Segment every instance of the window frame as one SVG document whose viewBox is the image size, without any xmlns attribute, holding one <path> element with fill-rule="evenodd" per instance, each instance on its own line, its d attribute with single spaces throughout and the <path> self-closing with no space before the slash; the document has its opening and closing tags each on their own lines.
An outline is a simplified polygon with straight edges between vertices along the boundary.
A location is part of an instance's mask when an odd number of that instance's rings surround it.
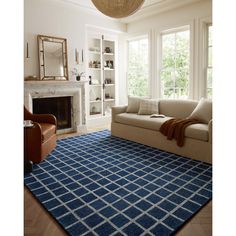
<svg viewBox="0 0 236 236">
<path fill-rule="evenodd" d="M 181 26 L 171 28 L 164 30 L 161 31 L 159 35 L 159 63 L 158 68 L 159 74 L 158 72 L 159 82 L 159 97 L 163 99 L 164 99 L 164 97 L 163 98 L 162 94 L 161 73 L 163 69 L 162 67 L 163 51 L 163 41 L 162 39 L 163 35 L 171 34 L 175 34 L 179 32 L 187 31 L 188 29 L 189 33 L 189 72 L 188 91 L 188 96 L 184 99 L 191 99 L 193 96 L 193 80 L 192 82 L 193 76 L 192 72 L 193 64 L 193 57 L 192 59 L 193 51 L 193 33 L 192 35 L 193 28 L 192 24 L 186 24 Z M 185 98 L 180 98 L 175 97 L 171 99 L 183 99 Z M 165 99 L 169 99 L 167 98 L 165 98 Z"/>
<path fill-rule="evenodd" d="M 151 88 L 150 69 L 151 67 L 150 62 L 151 64 L 150 55 L 150 34 L 146 32 L 138 35 L 137 35 L 126 38 L 126 56 L 127 60 L 126 67 L 126 95 L 128 98 L 129 94 L 128 77 L 129 69 L 128 64 L 129 66 L 129 59 L 130 55 L 129 54 L 129 43 L 133 41 L 139 41 L 137 40 L 147 39 L 148 41 L 148 72 L 147 89 L 147 96 L 145 97 L 150 97 L 151 95 Z"/>
<path fill-rule="evenodd" d="M 199 42 L 199 53 L 200 51 L 199 60 L 199 76 L 198 99 L 202 97 L 208 98 L 207 97 L 207 74 L 208 54 L 208 25 L 212 25 L 212 21 L 211 17 L 205 17 L 200 19 L 200 31 L 201 33 L 198 38 Z"/>
<path fill-rule="evenodd" d="M 212 50 L 213 47 L 213 44 L 209 45 L 209 27 L 213 27 L 212 24 L 213 23 L 206 23 L 206 46 L 205 50 L 206 56 L 205 73 L 205 97 L 211 99 L 212 99 L 212 95 L 211 97 L 208 97 L 208 71 L 210 68 L 213 72 L 213 65 L 209 66 L 209 50 L 210 46 Z M 211 92 L 213 91 L 213 87 L 211 87 Z M 213 76 L 212 77 L 213 79 Z"/>
</svg>

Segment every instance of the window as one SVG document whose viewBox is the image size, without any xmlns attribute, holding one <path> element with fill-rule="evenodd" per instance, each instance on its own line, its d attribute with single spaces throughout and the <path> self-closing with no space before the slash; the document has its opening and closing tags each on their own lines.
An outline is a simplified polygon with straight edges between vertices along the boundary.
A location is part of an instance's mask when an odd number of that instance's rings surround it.
<svg viewBox="0 0 236 236">
<path fill-rule="evenodd" d="M 212 25 L 208 25 L 207 29 L 208 27 L 207 33 L 208 31 L 207 38 L 208 36 L 207 41 L 207 98 L 212 98 Z"/>
<path fill-rule="evenodd" d="M 189 92 L 189 75 L 190 53 L 190 31 L 185 29 L 183 29 L 162 34 L 161 40 L 162 46 L 161 71 L 160 75 L 161 83 L 161 98 L 188 98 Z"/>
<path fill-rule="evenodd" d="M 141 38 L 134 40 L 128 41 L 128 75 L 127 73 L 128 79 L 128 95 L 139 96 L 148 96 L 148 88 L 149 84 L 148 77 L 149 77 L 148 72 L 148 39 L 146 36 L 145 38 Z"/>
</svg>

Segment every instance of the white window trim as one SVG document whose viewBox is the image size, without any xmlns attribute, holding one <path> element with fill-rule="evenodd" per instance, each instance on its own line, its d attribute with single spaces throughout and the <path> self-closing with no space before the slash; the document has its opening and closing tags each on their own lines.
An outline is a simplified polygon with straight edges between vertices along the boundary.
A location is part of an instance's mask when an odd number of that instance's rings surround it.
<svg viewBox="0 0 236 236">
<path fill-rule="evenodd" d="M 202 33 L 200 37 L 199 38 L 200 46 L 200 50 L 201 54 L 199 57 L 199 85 L 198 90 L 199 88 L 199 94 L 198 98 L 205 97 L 207 97 L 207 73 L 208 55 L 208 25 L 212 25 L 212 21 L 210 17 L 206 17 L 208 18 L 204 18 L 200 19 L 200 30 Z"/>
<path fill-rule="evenodd" d="M 126 56 L 127 60 L 126 65 L 126 95 L 128 98 L 128 71 L 129 53 L 129 42 L 130 42 L 143 39 L 148 39 L 148 89 L 147 93 L 148 92 L 147 96 L 150 97 L 151 97 L 152 92 L 151 89 L 152 86 L 151 85 L 151 51 L 151 32 L 144 32 L 142 33 L 141 33 L 127 37 L 126 40 Z"/>
<path fill-rule="evenodd" d="M 164 35 L 176 33 L 181 32 L 188 30 L 190 30 L 190 26 L 189 25 L 185 25 L 183 26 L 177 27 L 165 30 L 164 29 L 161 33 L 161 36 Z"/>
<path fill-rule="evenodd" d="M 207 83 L 208 85 L 207 77 L 208 69 L 213 68 L 213 66 L 209 66 L 208 61 L 209 63 L 209 47 L 211 47 L 212 49 L 213 45 L 209 45 L 209 26 L 212 26 L 211 22 L 210 24 L 209 22 L 206 26 L 207 33 L 206 38 L 206 55 L 207 55 L 206 59 L 205 72 L 206 70 L 205 75 L 205 95 L 207 99 L 208 97 L 208 88 Z M 212 90 L 214 89 L 212 88 L 211 88 Z"/>
<path fill-rule="evenodd" d="M 194 36 L 193 31 L 194 33 L 194 22 L 190 22 L 190 23 L 182 25 L 182 26 L 170 28 L 168 29 L 162 30 L 159 34 L 158 38 L 159 50 L 157 53 L 158 56 L 159 54 L 159 63 L 157 63 L 157 67 L 158 75 L 157 79 L 158 81 L 158 97 L 162 98 L 161 97 L 161 80 L 162 60 L 162 36 L 164 35 L 181 32 L 184 31 L 189 30 L 189 40 L 190 44 L 189 53 L 189 78 L 188 93 L 188 97 L 185 99 L 193 99 L 193 92 L 194 94 L 193 87 L 194 82 L 193 79 L 193 65 L 194 61 L 193 56 L 194 55 L 193 51 L 193 47 L 194 39 L 193 41 Z M 178 99 L 180 98 L 176 98 L 174 99 Z"/>
</svg>

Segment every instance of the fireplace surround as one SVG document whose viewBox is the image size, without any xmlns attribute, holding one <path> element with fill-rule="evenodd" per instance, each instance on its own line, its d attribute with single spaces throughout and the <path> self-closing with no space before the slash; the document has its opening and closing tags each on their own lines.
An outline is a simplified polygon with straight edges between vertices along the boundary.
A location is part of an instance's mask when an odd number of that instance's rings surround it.
<svg viewBox="0 0 236 236">
<path fill-rule="evenodd" d="M 64 127 L 57 129 L 57 134 L 72 132 L 86 132 L 86 117 L 87 111 L 85 102 L 87 98 L 86 97 L 88 93 L 88 81 L 82 81 L 78 82 L 72 81 L 25 81 L 24 86 L 24 104 L 27 109 L 32 112 L 36 111 L 33 106 L 34 106 L 34 100 L 44 98 L 49 101 L 51 97 L 51 99 L 66 97 L 70 97 L 71 111 L 70 117 L 71 123 L 70 127 Z M 54 112 L 48 112 L 52 114 Z"/>
</svg>

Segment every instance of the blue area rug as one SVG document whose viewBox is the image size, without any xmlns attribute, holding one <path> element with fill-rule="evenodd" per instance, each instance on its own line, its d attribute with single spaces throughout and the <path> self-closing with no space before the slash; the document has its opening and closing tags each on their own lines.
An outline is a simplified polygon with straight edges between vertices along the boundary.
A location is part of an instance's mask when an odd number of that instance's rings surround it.
<svg viewBox="0 0 236 236">
<path fill-rule="evenodd" d="M 98 235 L 102 236 L 111 235 L 157 235 L 163 236 L 173 234 L 204 205 L 212 198 L 212 165 L 196 161 L 140 144 L 111 136 L 109 131 L 105 131 L 59 140 L 56 148 L 42 163 L 35 165 L 32 173 L 25 175 L 25 184 L 34 195 L 66 231 L 70 235 Z"/>
</svg>

